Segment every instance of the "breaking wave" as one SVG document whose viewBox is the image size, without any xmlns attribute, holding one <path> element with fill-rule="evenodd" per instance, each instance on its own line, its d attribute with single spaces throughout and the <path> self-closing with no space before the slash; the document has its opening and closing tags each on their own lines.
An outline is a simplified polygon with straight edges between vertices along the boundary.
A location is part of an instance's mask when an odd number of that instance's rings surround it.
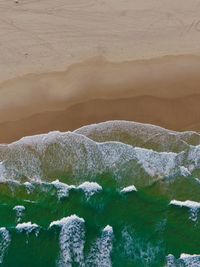
<svg viewBox="0 0 200 267">
<path fill-rule="evenodd" d="M 19 266 L 57 266 L 61 267 L 84 266 L 104 267 L 117 266 L 133 267 L 160 266 L 200 266 L 199 254 L 200 226 L 199 220 L 200 198 L 200 135 L 196 132 L 175 132 L 151 125 L 122 121 L 112 121 L 83 127 L 73 132 L 53 132 L 35 136 L 25 137 L 20 140 L 10 144 L 0 145 L 0 265 L 8 267 Z"/>
<path fill-rule="evenodd" d="M 85 133 L 91 137 L 93 128 L 95 133 L 95 140 L 99 135 L 101 139 L 109 139 L 102 134 L 109 125 L 92 126 L 88 126 L 88 130 L 84 128 L 76 131 L 63 133 L 59 132 L 51 132 L 47 134 L 22 138 L 21 140 L 8 145 L 0 145 L 0 158 L 1 162 L 0 167 L 1 176 L 1 181 L 9 180 L 26 181 L 48 181 L 58 177 L 67 176 L 75 183 L 82 181 L 86 179 L 95 180 L 97 176 L 103 175 L 107 173 L 111 174 L 115 179 L 123 184 L 128 179 L 139 186 L 146 186 L 159 179 L 166 179 L 168 181 L 178 176 L 191 176 L 194 172 L 199 174 L 200 162 L 200 144 L 194 146 L 185 141 L 195 142 L 199 135 L 193 132 L 177 133 L 172 133 L 159 127 L 147 126 L 142 125 L 145 136 L 140 136 L 141 126 L 135 125 L 126 122 L 126 126 L 130 124 L 129 131 L 135 126 L 138 138 L 143 139 L 144 147 L 138 147 L 137 140 L 132 140 L 135 144 L 122 143 L 119 137 L 119 133 L 123 136 L 124 132 L 127 128 L 123 131 L 118 127 L 119 123 L 115 125 L 111 124 L 111 132 L 109 137 L 111 141 L 98 142 L 78 133 Z M 179 152 L 156 151 L 153 144 L 164 144 L 172 145 L 177 139 L 176 148 Z M 146 135 L 151 127 L 155 133 L 155 128 L 159 132 L 149 137 Z M 144 148 L 151 139 L 151 149 Z M 160 132 L 164 132 L 164 140 L 160 140 Z M 118 129 L 117 137 L 112 133 Z M 183 142 L 185 145 L 184 149 L 182 146 Z M 145 126 L 148 131 L 144 131 Z M 169 135 L 172 139 L 170 143 Z M 94 129 L 98 128 L 99 132 Z"/>
</svg>

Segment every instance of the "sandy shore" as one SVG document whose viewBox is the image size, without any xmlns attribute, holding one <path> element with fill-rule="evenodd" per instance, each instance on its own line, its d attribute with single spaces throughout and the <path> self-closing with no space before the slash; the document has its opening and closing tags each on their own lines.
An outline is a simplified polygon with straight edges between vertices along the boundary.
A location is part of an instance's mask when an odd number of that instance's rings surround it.
<svg viewBox="0 0 200 267">
<path fill-rule="evenodd" d="M 156 124 L 170 129 L 179 130 L 191 129 L 200 130 L 200 110 L 199 106 L 200 92 L 200 14 L 199 3 L 194 0 L 189 1 L 175 0 L 173 2 L 152 0 L 136 0 L 133 5 L 132 0 L 97 0 L 82 0 L 76 1 L 54 0 L 35 0 L 29 1 L 21 0 L 16 4 L 12 1 L 2 0 L 0 6 L 0 142 L 9 142 L 26 135 L 41 133 L 52 130 L 72 130 L 84 125 L 107 120 L 120 119 L 130 120 Z"/>
<path fill-rule="evenodd" d="M 98 55 L 104 56 L 110 61 L 115 61 L 119 62 L 128 60 L 152 58 L 168 55 L 185 54 L 191 54 L 200 55 L 200 3 L 196 0 L 175 0 L 171 1 L 153 0 L 105 0 L 28 0 L 20 0 L 16 5 L 14 0 L 0 0 L 0 81 L 15 77 L 29 73 L 37 73 L 66 70 L 73 63 L 80 62 Z"/>
<path fill-rule="evenodd" d="M 109 62 L 103 58 L 95 58 L 78 64 L 72 65 L 66 72 L 54 72 L 36 75 L 28 75 L 5 82 L 0 85 L 0 138 L 2 142 L 8 142 L 25 135 L 40 133 L 52 130 L 72 130 L 86 124 L 108 120 L 121 119 L 145 122 L 154 124 L 177 130 L 184 130 L 188 129 L 199 130 L 200 120 L 200 111 L 199 107 L 200 95 L 200 57 L 190 56 L 168 56 L 150 60 L 132 61 L 120 63 L 113 63 Z"/>
</svg>

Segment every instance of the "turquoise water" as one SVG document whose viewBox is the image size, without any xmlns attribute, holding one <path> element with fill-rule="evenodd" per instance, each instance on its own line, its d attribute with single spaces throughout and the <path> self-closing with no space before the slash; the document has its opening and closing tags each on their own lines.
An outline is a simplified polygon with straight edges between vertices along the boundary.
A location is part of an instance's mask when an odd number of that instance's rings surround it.
<svg viewBox="0 0 200 267">
<path fill-rule="evenodd" d="M 109 124 L 109 129 L 103 129 L 100 144 L 96 138 L 101 135 L 95 130 L 95 142 L 86 135 L 74 133 L 62 133 L 56 132 L 45 135 L 25 138 L 10 145 L 0 145 L 0 266 L 11 267 L 55 266 L 64 267 L 85 266 L 90 267 L 146 267 L 177 267 L 200 267 L 200 214 L 200 150 L 198 133 L 171 133 L 166 130 L 142 125 L 142 130 L 134 125 L 135 132 L 123 127 L 113 133 Z M 123 128 L 133 135 L 128 138 L 128 145 L 121 132 Z M 143 132 L 145 127 L 145 132 L 155 132 L 151 137 Z"/>
</svg>

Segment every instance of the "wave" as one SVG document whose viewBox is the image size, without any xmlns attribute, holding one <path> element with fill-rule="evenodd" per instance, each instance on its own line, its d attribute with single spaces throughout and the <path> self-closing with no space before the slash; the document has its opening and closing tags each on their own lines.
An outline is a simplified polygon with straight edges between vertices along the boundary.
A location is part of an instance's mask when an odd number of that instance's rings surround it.
<svg viewBox="0 0 200 267">
<path fill-rule="evenodd" d="M 114 237 L 113 229 L 111 226 L 107 225 L 102 231 L 101 237 L 96 240 L 91 249 L 87 258 L 86 262 L 86 266 L 97 267 L 111 267 L 112 265 L 111 255 L 113 247 L 112 244 Z"/>
<path fill-rule="evenodd" d="M 11 241 L 11 239 L 10 235 L 8 231 L 5 227 L 1 227 L 0 230 L 0 264 L 2 264 L 6 253 Z"/>
<path fill-rule="evenodd" d="M 160 152 L 150 149 L 135 146 L 113 140 L 114 141 L 97 142 L 81 134 L 74 132 L 68 132 L 64 133 L 58 132 L 49 132 L 51 133 L 22 138 L 22 139 L 16 142 L 6 145 L 0 145 L 0 173 L 1 181 L 10 180 L 14 180 L 27 182 L 34 181 L 51 181 L 60 177 L 69 177 L 70 181 L 76 184 L 81 181 L 84 182 L 86 178 L 93 180 L 98 176 L 108 173 L 112 174 L 115 179 L 123 185 L 123 181 L 129 180 L 129 185 L 131 181 L 136 186 L 145 186 L 161 179 L 172 180 L 176 177 L 183 176 L 187 177 L 192 175 L 195 171 L 198 175 L 200 164 L 200 145 L 193 146 L 188 143 L 187 148 L 179 152 Z M 183 133 L 182 138 L 180 133 L 174 136 L 182 142 L 192 135 L 198 136 L 198 133 Z M 167 136 L 171 134 L 167 131 L 163 130 Z M 164 142 L 158 139 L 158 145 Z M 96 136 L 103 136 L 100 131 Z M 141 137 L 140 131 L 136 134 Z M 155 141 L 158 135 L 154 135 Z M 134 125 L 130 123 L 131 128 Z"/>
<path fill-rule="evenodd" d="M 75 189 L 75 186 L 71 185 L 70 186 L 66 184 L 61 182 L 58 179 L 54 181 L 50 184 L 54 185 L 57 190 L 57 195 L 59 199 L 61 199 L 69 196 L 69 192 L 71 189 Z"/>
<path fill-rule="evenodd" d="M 75 266 L 73 265 L 76 264 L 81 267 L 88 267 L 92 266 L 99 267 L 104 267 L 119 266 L 112 264 L 112 256 L 114 252 L 118 254 L 117 259 L 120 258 L 121 254 L 127 259 L 129 259 L 129 266 L 160 266 L 165 267 L 199 266 L 200 262 L 200 255 L 196 254 L 191 255 L 182 252 L 178 260 L 174 255 L 170 254 L 165 259 L 165 245 L 162 239 L 156 243 L 154 240 L 146 240 L 139 237 L 137 233 L 126 226 L 120 230 L 120 242 L 116 244 L 114 231 L 112 226 L 108 225 L 102 229 L 100 234 L 90 245 L 89 251 L 86 250 L 86 241 L 88 233 L 87 222 L 82 218 L 75 215 L 71 215 L 56 221 L 52 221 L 47 229 L 44 229 L 36 224 L 31 222 L 18 224 L 15 228 L 16 232 L 23 233 L 26 235 L 26 242 L 28 245 L 28 237 L 32 232 L 39 240 L 44 233 L 39 235 L 39 230 L 49 232 L 59 230 L 59 253 L 56 262 L 56 266 L 65 267 Z M 8 230 L 2 227 L 0 230 L 0 264 L 2 263 L 5 256 L 8 251 L 11 244 L 11 236 L 10 229 Z M 159 262 L 163 257 L 163 263 Z"/>
<path fill-rule="evenodd" d="M 60 254 L 58 264 L 58 266 L 63 267 L 71 267 L 73 266 L 73 262 L 77 264 L 79 264 L 80 267 L 84 266 L 84 251 L 83 253 L 84 245 L 85 230 L 84 223 L 85 223 L 84 219 L 80 218 L 79 217 L 75 215 L 71 215 L 70 217 L 62 218 L 61 220 L 52 222 L 49 227 L 57 226 L 61 227 L 60 235 L 59 240 L 60 238 Z"/>
<path fill-rule="evenodd" d="M 167 258 L 167 267 L 183 267 L 181 266 L 188 267 L 198 267 L 200 264 L 200 255 L 193 255 L 182 253 L 184 254 L 181 254 L 179 259 L 177 259 L 172 255 L 168 255 Z"/>
<path fill-rule="evenodd" d="M 153 266 L 157 267 L 170 266 L 192 266 L 193 262 L 199 264 L 199 249 L 196 245 L 199 241 L 199 201 L 200 150 L 199 133 L 191 132 L 174 132 L 152 125 L 146 125 L 130 122 L 116 121 L 87 126 L 72 132 L 51 132 L 47 134 L 25 137 L 18 141 L 7 145 L 0 145 L 0 195 L 1 199 L 0 210 L 0 261 L 7 266 L 14 266 L 16 257 L 18 266 L 35 266 L 40 264 L 52 267 L 57 266 L 61 267 L 70 266 L 99 266 L 103 267 L 116 266 Z M 30 262 L 33 248 L 36 256 L 34 262 Z M 198 255 L 186 256 L 180 254 L 184 252 Z M 18 252 L 25 255 L 25 260 L 18 256 Z"/>
<path fill-rule="evenodd" d="M 33 232 L 37 235 L 38 235 L 40 229 L 39 225 L 38 225 L 34 223 L 28 222 L 24 222 L 22 223 L 18 223 L 16 227 L 16 229 L 19 233 L 26 232 L 24 233 L 29 234 Z"/>
<path fill-rule="evenodd" d="M 163 151 L 168 152 L 180 152 L 187 149 L 192 145 L 195 146 L 200 144 L 200 133 L 192 131 L 180 132 L 168 130 L 159 126 L 154 125 L 128 121 L 114 120 L 116 121 L 110 121 L 84 126 L 74 131 L 76 133 L 81 134 L 97 142 L 116 141 L 120 142 L 134 146 L 150 149 L 161 152 Z"/>
<path fill-rule="evenodd" d="M 170 205 L 174 205 L 175 206 L 189 208 L 191 216 L 190 217 L 191 220 L 193 221 L 197 221 L 198 219 L 198 214 L 200 207 L 200 202 L 190 201 L 191 200 L 182 201 L 172 200 L 171 202 L 170 200 Z"/>
<path fill-rule="evenodd" d="M 134 185 L 130 185 L 130 186 L 123 188 L 120 192 L 124 194 L 124 193 L 128 193 L 132 192 L 137 191 L 136 187 Z"/>
<path fill-rule="evenodd" d="M 13 208 L 13 209 L 16 213 L 16 219 L 17 223 L 21 222 L 24 215 L 25 209 L 25 207 L 21 205 L 18 205 Z"/>
<path fill-rule="evenodd" d="M 129 229 L 126 227 L 121 231 L 122 240 L 120 245 L 120 249 L 123 250 L 126 258 L 133 259 L 136 263 L 135 267 L 136 266 L 156 266 L 158 259 L 162 257 L 164 252 L 163 250 L 162 241 L 159 242 L 155 244 L 149 240 L 145 240 L 141 239 L 140 238 L 134 231 Z"/>
<path fill-rule="evenodd" d="M 94 182 L 86 182 L 88 181 L 85 182 L 77 187 L 77 189 L 82 190 L 85 194 L 88 199 L 90 197 L 96 193 L 101 192 L 102 190 L 102 185 L 101 187 L 98 183 Z"/>
<path fill-rule="evenodd" d="M 113 189 L 103 186 L 101 190 L 97 192 L 88 198 L 88 190 L 86 194 L 82 188 L 88 188 L 92 190 L 102 187 L 93 183 L 86 182 L 79 186 L 72 186 L 68 198 L 57 199 L 57 190 L 52 195 L 52 188 L 57 189 L 52 182 L 43 182 L 32 184 L 35 188 L 32 193 L 24 192 L 20 189 L 27 187 L 23 184 L 17 183 L 13 184 L 18 186 L 17 190 L 13 188 L 11 195 L 3 186 L 7 185 L 1 184 L 1 201 L 6 200 L 6 206 L 0 206 L 0 213 L 6 215 L 4 234 L 0 235 L 0 255 L 5 261 L 5 266 L 13 266 L 11 254 L 15 253 L 16 247 L 20 255 L 24 255 L 26 249 L 31 253 L 33 247 L 36 255 L 41 255 L 46 250 L 45 257 L 38 256 L 38 262 L 43 263 L 50 253 L 49 250 L 52 245 L 55 250 L 49 266 L 83 266 L 102 266 L 106 267 L 113 266 L 128 266 L 139 267 L 154 266 L 158 267 L 171 266 L 175 267 L 177 265 L 166 265 L 169 261 L 168 256 L 165 262 L 165 257 L 169 252 L 174 253 L 186 252 L 190 254 L 192 244 L 193 253 L 198 253 L 198 247 L 195 247 L 195 242 L 199 241 L 199 222 L 197 217 L 195 224 L 188 221 L 188 216 L 184 211 L 179 213 L 179 209 L 173 209 L 169 202 L 155 194 L 151 195 L 151 188 L 147 188 L 145 195 L 142 188 L 132 194 L 134 186 L 126 187 L 120 190 L 117 187 Z M 20 222 L 17 221 L 16 212 L 22 210 L 24 213 Z M 190 201 L 185 205 L 189 207 L 197 206 L 196 202 Z M 177 237 L 179 244 L 179 249 L 173 245 Z M 11 217 L 14 209 L 16 215 Z M 30 266 L 24 263 L 19 266 Z M 17 203 L 21 204 L 23 202 L 24 205 L 14 205 Z M 1 242 L 8 242 L 3 246 Z M 45 242 L 44 248 L 40 245 Z M 37 252 L 37 246 L 41 247 Z M 154 192 L 158 193 L 156 187 Z M 38 189 L 44 190 L 41 193 Z M 21 251 L 18 247 L 20 243 Z M 65 213 L 65 217 L 61 216 Z M 8 251 L 9 256 L 6 255 Z"/>
</svg>

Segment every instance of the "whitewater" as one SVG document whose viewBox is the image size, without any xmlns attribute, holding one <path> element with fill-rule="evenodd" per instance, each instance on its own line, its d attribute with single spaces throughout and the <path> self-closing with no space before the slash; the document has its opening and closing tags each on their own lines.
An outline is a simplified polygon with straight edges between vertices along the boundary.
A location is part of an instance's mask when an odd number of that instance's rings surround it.
<svg viewBox="0 0 200 267">
<path fill-rule="evenodd" d="M 86 126 L 71 132 L 60 132 L 56 131 L 38 135 L 25 137 L 10 144 L 0 144 L 0 266 L 12 267 L 53 266 L 65 267 L 82 266 L 112 267 L 168 266 L 172 267 L 187 266 L 200 267 L 200 225 L 199 221 L 200 199 L 200 134 L 194 131 L 180 132 L 171 131 L 154 125 L 123 121 L 110 121 Z"/>
</svg>

